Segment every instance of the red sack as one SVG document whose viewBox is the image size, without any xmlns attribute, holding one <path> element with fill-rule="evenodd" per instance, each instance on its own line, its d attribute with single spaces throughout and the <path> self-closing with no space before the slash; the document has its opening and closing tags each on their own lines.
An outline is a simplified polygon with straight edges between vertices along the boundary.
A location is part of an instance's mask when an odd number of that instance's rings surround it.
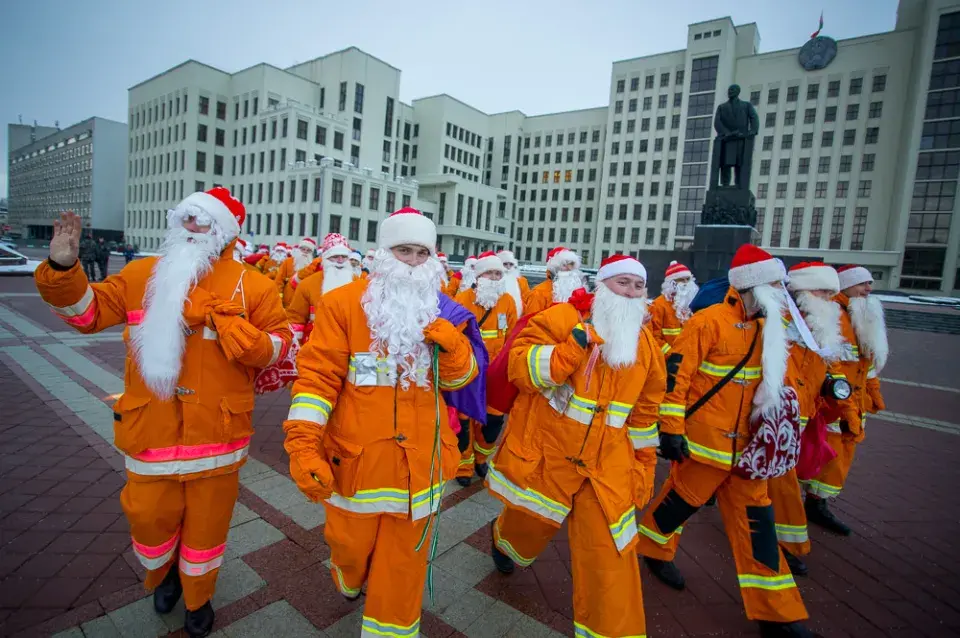
<svg viewBox="0 0 960 638">
<path fill-rule="evenodd" d="M 448 406 L 448 424 L 453 432 L 455 434 L 459 434 L 462 428 L 457 410 L 454 408 Z"/>
<path fill-rule="evenodd" d="M 510 381 L 508 375 L 509 353 L 515 338 L 526 325 L 535 313 L 531 313 L 520 318 L 513 329 L 507 336 L 504 344 L 498 354 L 489 365 L 487 373 L 487 406 L 505 414 L 509 412 L 519 392 L 515 385 Z"/>
<path fill-rule="evenodd" d="M 799 405 L 796 392 L 791 387 L 784 387 L 781 392 L 781 400 L 777 410 L 771 416 L 763 416 L 755 426 L 756 430 L 733 468 L 733 473 L 744 478 L 761 480 L 783 476 L 797 465 L 800 452 L 800 426 Z"/>
<path fill-rule="evenodd" d="M 264 255 L 260 253 L 254 253 L 244 257 L 244 260 L 247 264 L 255 266 Z"/>
<path fill-rule="evenodd" d="M 816 415 L 810 419 L 806 427 L 802 432 L 799 459 L 796 466 L 796 472 L 799 480 L 810 480 L 818 476 L 827 463 L 834 459 L 837 455 L 836 451 L 830 446 L 827 440 L 827 420 L 823 411 L 818 411 Z"/>
</svg>

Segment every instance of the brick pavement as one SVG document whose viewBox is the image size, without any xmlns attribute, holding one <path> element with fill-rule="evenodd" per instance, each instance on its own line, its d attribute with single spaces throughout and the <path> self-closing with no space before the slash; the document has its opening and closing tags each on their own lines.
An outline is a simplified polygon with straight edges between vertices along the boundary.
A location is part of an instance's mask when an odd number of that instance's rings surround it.
<svg viewBox="0 0 960 638">
<path fill-rule="evenodd" d="M 182 614 L 157 619 L 141 589 L 142 573 L 129 552 L 126 526 L 116 497 L 122 484 L 116 452 L 95 432 L 88 401 L 110 402 L 108 388 L 123 374 L 123 345 L 116 339 L 72 345 L 37 297 L 3 295 L 31 291 L 22 280 L 0 280 L 0 306 L 41 331 L 30 338 L 0 320 L 0 366 L 0 593 L 0 635 L 43 636 L 178 635 Z M 958 517 L 960 469 L 954 458 L 960 449 L 960 387 L 953 372 L 960 349 L 960 337 L 892 330 L 892 361 L 883 375 L 895 380 L 953 389 L 884 383 L 890 412 L 946 422 L 942 432 L 872 417 L 847 488 L 835 507 L 856 530 L 847 540 L 811 529 L 814 551 L 808 561 L 812 575 L 797 580 L 812 615 L 811 625 L 824 636 L 958 635 L 960 628 L 960 522 Z M 327 572 L 328 549 L 323 540 L 322 517 L 311 516 L 289 481 L 280 425 L 290 399 L 281 392 L 258 400 L 251 463 L 243 470 L 241 494 L 216 601 L 221 636 L 357 635 L 360 603 L 346 603 L 336 593 Z M 496 514 L 497 503 L 476 483 L 445 498 L 441 520 L 442 552 L 435 563 L 436 601 L 426 601 L 421 633 L 428 636 L 526 636 L 573 635 L 569 546 L 563 529 L 532 567 L 505 578 L 494 571 L 488 557 L 490 542 L 487 522 Z M 755 627 L 743 617 L 733 564 L 717 510 L 707 508 L 686 525 L 678 563 L 688 577 L 688 590 L 678 594 L 643 573 L 649 636 L 756 635 Z M 23 368 L 10 353 L 56 369 L 61 383 L 75 386 L 62 402 L 50 394 L 51 377 Z M 62 345 L 83 356 L 87 364 L 50 347 Z"/>
</svg>

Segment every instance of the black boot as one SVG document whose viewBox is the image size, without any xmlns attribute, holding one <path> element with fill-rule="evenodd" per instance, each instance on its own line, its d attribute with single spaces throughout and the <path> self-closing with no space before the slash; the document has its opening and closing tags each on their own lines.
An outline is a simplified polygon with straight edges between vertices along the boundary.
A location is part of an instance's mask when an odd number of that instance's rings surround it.
<svg viewBox="0 0 960 638">
<path fill-rule="evenodd" d="M 799 621 L 788 623 L 781 623 L 769 621 L 759 621 L 759 624 L 762 638 L 814 638 L 815 634 L 803 624 Z"/>
<path fill-rule="evenodd" d="M 467 487 L 471 485 L 472 477 L 456 477 L 456 481 L 459 485 L 463 487 Z"/>
<path fill-rule="evenodd" d="M 682 574 L 673 561 L 663 561 L 647 557 L 642 558 L 647 567 L 653 575 L 665 584 L 674 589 L 679 591 L 685 589 L 685 580 Z"/>
<path fill-rule="evenodd" d="M 487 475 L 489 467 L 487 463 L 475 464 L 475 471 L 477 476 L 481 478 L 481 480 L 485 479 Z"/>
<path fill-rule="evenodd" d="M 796 576 L 806 576 L 808 573 L 808 568 L 804 561 L 799 557 L 791 553 L 787 550 L 781 547 L 783 554 L 792 574 Z"/>
<path fill-rule="evenodd" d="M 808 494 L 805 503 L 805 510 L 808 521 L 816 524 L 830 531 L 843 536 L 850 536 L 852 532 L 848 526 L 837 518 L 829 509 L 827 499 L 815 497 Z"/>
<path fill-rule="evenodd" d="M 187 610 L 185 616 L 184 631 L 192 638 L 201 638 L 209 635 L 214 624 L 215 614 L 210 602 L 209 601 L 198 609 L 193 611 Z"/>
<path fill-rule="evenodd" d="M 512 574 L 515 569 L 515 563 L 512 559 L 497 548 L 494 533 L 494 527 L 496 523 L 496 518 L 491 524 L 491 553 L 496 569 L 503 574 Z"/>
<path fill-rule="evenodd" d="M 155 611 L 160 614 L 168 614 L 174 609 L 182 594 L 182 587 L 177 566 L 173 564 L 162 582 L 154 591 L 153 598 Z"/>
</svg>

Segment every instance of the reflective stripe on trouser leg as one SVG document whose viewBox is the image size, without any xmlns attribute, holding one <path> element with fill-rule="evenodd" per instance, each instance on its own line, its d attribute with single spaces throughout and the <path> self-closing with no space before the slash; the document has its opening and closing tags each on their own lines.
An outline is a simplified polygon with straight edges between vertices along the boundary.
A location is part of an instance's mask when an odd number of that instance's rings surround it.
<svg viewBox="0 0 960 638">
<path fill-rule="evenodd" d="M 239 490 L 239 472 L 234 472 L 227 474 L 183 482 L 185 506 L 179 566 L 183 588 L 184 602 L 188 610 L 197 610 L 213 597 L 220 565 L 222 564 L 229 527 Z"/>
<path fill-rule="evenodd" d="M 356 516 L 336 507 L 325 504 L 326 523 L 324 529 L 325 540 L 330 548 L 331 572 L 335 586 L 340 593 L 350 598 L 355 597 L 361 590 L 368 576 L 368 570 L 382 515 L 369 517 Z"/>
<path fill-rule="evenodd" d="M 643 636 L 645 632 L 645 619 L 641 587 L 639 564 L 633 551 L 619 552 L 612 537 L 604 532 L 607 522 L 596 493 L 589 481 L 584 481 L 574 497 L 568 527 L 574 592 L 573 596 L 575 635 L 590 638 L 601 636 Z"/>
<path fill-rule="evenodd" d="M 466 419 L 460 418 L 461 431 L 458 437 L 468 437 L 466 448 L 461 453 L 459 462 L 456 474 L 456 478 L 464 477 L 469 478 L 473 477 L 475 473 L 476 455 L 474 447 L 474 420 Z"/>
<path fill-rule="evenodd" d="M 805 482 L 805 487 L 808 493 L 821 498 L 832 498 L 838 496 L 844 486 L 853 462 L 857 444 L 850 435 L 846 435 L 828 432 L 827 441 L 836 452 L 837 456 L 826 464 L 818 476 L 814 479 Z"/>
<path fill-rule="evenodd" d="M 476 464 L 482 464 L 487 462 L 488 457 L 492 455 L 496 449 L 497 441 L 503 428 L 504 416 L 487 413 L 487 424 L 484 426 L 479 424 L 479 422 L 472 421 L 473 429 L 473 449 L 476 455 Z"/>
<path fill-rule="evenodd" d="M 177 480 L 158 480 L 154 481 L 128 481 L 122 490 L 120 501 L 131 531 L 135 556 L 147 569 L 145 587 L 150 591 L 161 583 L 171 566 L 176 566 L 184 516 L 184 484 Z"/>
<path fill-rule="evenodd" d="M 381 515 L 373 546 L 361 629 L 361 637 L 376 637 L 415 638 L 419 635 L 422 598 L 427 571 L 427 561 L 430 542 L 425 542 L 418 553 L 415 549 L 427 523 L 435 524 L 433 518 L 414 521 Z"/>
<path fill-rule="evenodd" d="M 810 543 L 808 535 L 806 515 L 802 498 L 801 489 L 797 479 L 795 469 L 782 476 L 768 480 L 768 493 L 774 508 L 776 532 L 778 541 L 783 548 L 796 556 L 808 555 L 810 551 Z"/>
<path fill-rule="evenodd" d="M 544 550 L 557 531 L 559 527 L 551 524 L 518 508 L 507 506 L 496 520 L 493 530 L 494 540 L 498 549 L 513 560 L 518 566 L 523 567 L 529 566 Z M 606 531 L 598 529 L 598 534 Z"/>
<path fill-rule="evenodd" d="M 717 491 L 718 503 L 727 535 L 733 551 L 741 593 L 748 619 L 756 621 L 793 622 L 808 618 L 806 609 L 777 541 L 773 508 L 767 495 L 767 482 L 763 480 L 747 480 L 731 474 Z"/>
</svg>

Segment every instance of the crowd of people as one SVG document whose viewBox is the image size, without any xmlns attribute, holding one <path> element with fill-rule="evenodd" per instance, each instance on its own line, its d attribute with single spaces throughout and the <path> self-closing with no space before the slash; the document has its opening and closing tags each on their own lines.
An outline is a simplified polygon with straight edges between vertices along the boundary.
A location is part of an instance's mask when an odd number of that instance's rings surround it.
<svg viewBox="0 0 960 638">
<path fill-rule="evenodd" d="M 634 257 L 613 254 L 602 262 L 589 292 L 577 253 L 560 246 L 548 252 L 547 280 L 531 289 L 510 250 L 479 254 L 454 273 L 437 247 L 435 223 L 413 208 L 402 208 L 380 222 L 377 248 L 361 255 L 339 234 L 255 249 L 239 237 L 245 216 L 243 204 L 220 187 L 190 195 L 168 214 L 168 229 L 158 256 L 136 260 L 98 284 L 84 269 L 80 218 L 67 212 L 56 224 L 49 257 L 35 272 L 40 295 L 65 322 L 84 334 L 123 324 L 128 354 L 124 392 L 115 405 L 115 444 L 125 456 L 127 480 L 120 499 L 157 613 L 169 613 L 183 596 L 187 635 L 207 636 L 215 623 L 211 602 L 253 430 L 255 394 L 289 385 L 291 405 L 283 427 L 291 477 L 306 497 L 324 508 L 333 582 L 347 600 L 365 596 L 361 636 L 416 636 L 445 483 L 481 480 L 504 507 L 491 526 L 491 562 L 505 576 L 532 564 L 565 522 L 568 527 L 573 580 L 574 633 L 587 637 L 646 635 L 640 564 L 672 588 L 683 589 L 684 577 L 673 561 L 684 525 L 702 507 L 717 503 L 729 538 L 746 615 L 759 623 L 762 636 L 808 636 L 807 611 L 793 577 L 807 574 L 808 521 L 843 536 L 852 533 L 828 505 L 841 492 L 864 434 L 865 415 L 883 409 L 878 376 L 889 356 L 882 306 L 871 294 L 872 277 L 865 267 L 802 263 L 789 268 L 756 245 L 738 249 L 725 280 L 699 289 L 691 270 L 675 261 L 666 271 L 661 296 L 648 300 L 646 268 Z M 654 477 L 658 456 L 669 462 L 669 476 L 657 492 Z"/>
</svg>

